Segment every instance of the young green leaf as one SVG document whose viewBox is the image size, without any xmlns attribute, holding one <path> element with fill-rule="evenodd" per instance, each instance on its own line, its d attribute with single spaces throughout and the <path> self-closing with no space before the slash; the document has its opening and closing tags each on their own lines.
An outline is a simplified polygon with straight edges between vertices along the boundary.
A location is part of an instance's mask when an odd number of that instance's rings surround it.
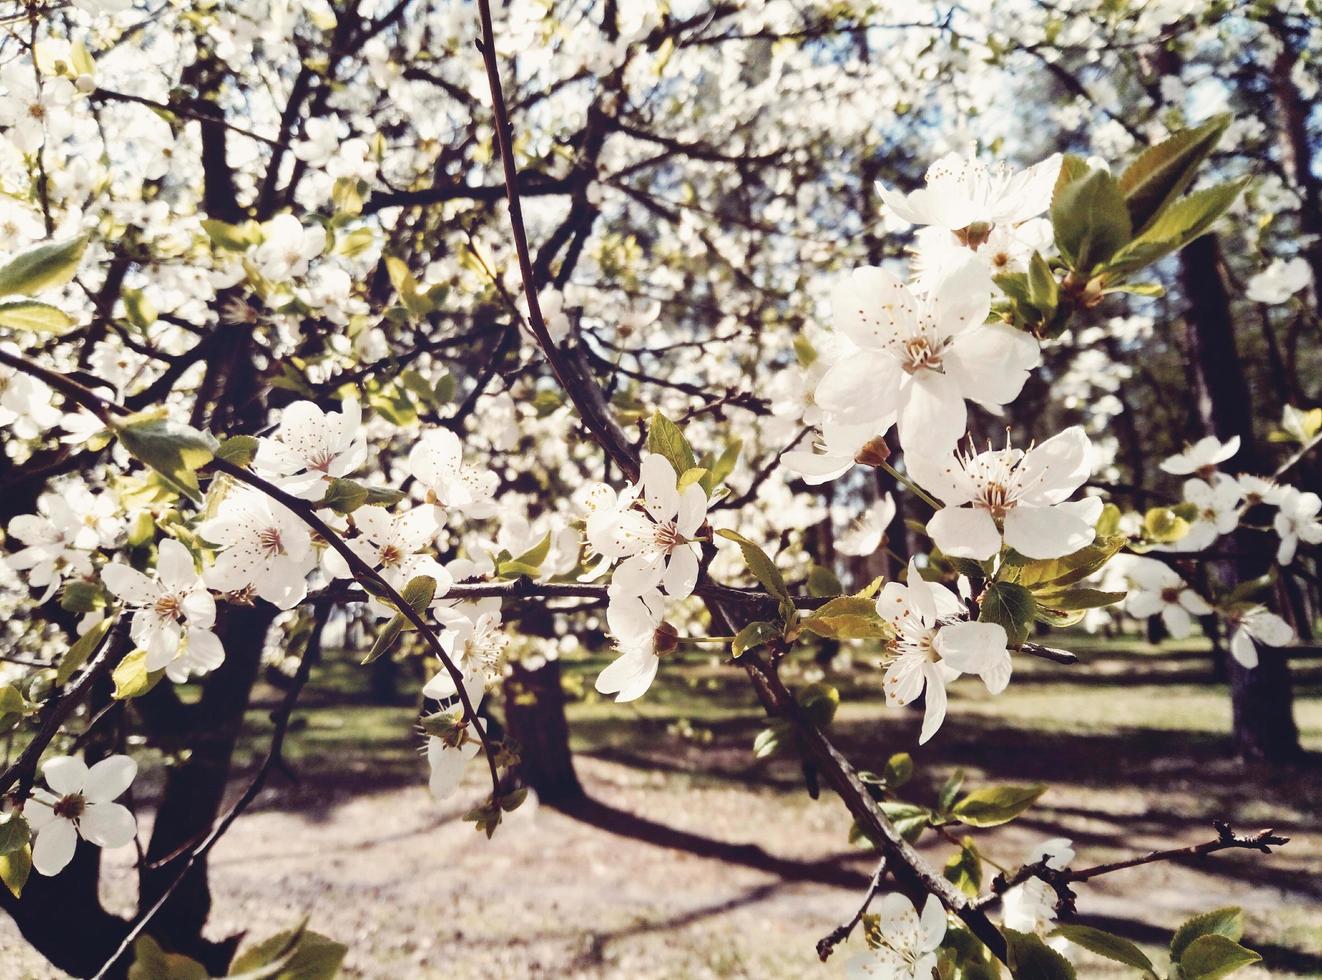
<svg viewBox="0 0 1322 980">
<path fill-rule="evenodd" d="M 746 651 L 762 645 L 781 635 L 781 628 L 777 624 L 765 621 L 754 621 L 742 628 L 736 635 L 732 643 L 732 656 L 738 658 Z"/>
<path fill-rule="evenodd" d="M 1179 957 L 1179 966 L 1184 980 L 1219 980 L 1261 960 L 1261 955 L 1222 935 L 1210 934 L 1195 938 Z"/>
<path fill-rule="evenodd" d="M 33 300 L 12 301 L 0 304 L 0 327 L 39 333 L 62 334 L 74 324 L 74 320 L 57 307 Z"/>
<path fill-rule="evenodd" d="M 56 685 L 61 686 L 67 683 L 74 673 L 85 663 L 115 622 L 112 617 L 102 620 L 89 628 L 69 649 L 60 663 L 56 673 Z"/>
<path fill-rule="evenodd" d="M 521 576 L 533 577 L 538 574 L 549 553 L 551 545 L 551 534 L 548 530 L 541 540 L 534 546 L 518 556 L 500 563 L 497 570 L 499 576 L 507 578 L 515 578 Z"/>
<path fill-rule="evenodd" d="M 982 788 L 972 791 L 951 808 L 951 815 L 964 824 L 976 827 L 993 827 L 1008 823 L 1029 808 L 1046 790 L 1046 785 L 1001 785 Z"/>
<path fill-rule="evenodd" d="M 680 428 L 658 411 L 653 414 L 649 424 L 646 445 L 647 452 L 659 454 L 671 464 L 678 476 L 697 467 L 696 457 L 684 436 Z"/>
<path fill-rule="evenodd" d="M 835 639 L 887 639 L 894 635 L 893 629 L 877 612 L 873 601 L 852 596 L 841 596 L 831 600 L 801 621 L 801 628 L 820 636 Z"/>
<path fill-rule="evenodd" d="M 999 624 L 1005 629 L 1010 645 L 1017 646 L 1026 641 L 1036 612 L 1037 605 L 1033 594 L 1024 586 L 1009 582 L 991 582 L 981 599 L 979 621 Z"/>
<path fill-rule="evenodd" d="M 1155 968 L 1151 961 L 1138 946 L 1123 938 L 1090 926 L 1075 924 L 1065 924 L 1057 927 L 1052 934 L 1061 936 L 1099 956 L 1124 964 L 1144 972 L 1145 978 L 1155 978 Z"/>
<path fill-rule="evenodd" d="M 27 821 L 21 812 L 12 811 L 7 814 L 0 815 L 0 856 L 11 854 L 27 846 L 31 839 L 31 832 Z"/>
<path fill-rule="evenodd" d="M 85 235 L 63 242 L 40 246 L 21 254 L 0 269 L 0 296 L 17 294 L 29 296 L 51 287 L 62 285 L 70 281 L 75 274 L 88 241 Z"/>
<path fill-rule="evenodd" d="M 747 567 L 771 595 L 784 602 L 789 602 L 790 596 L 782 575 L 771 558 L 757 545 L 733 530 L 721 529 L 715 533 L 720 536 L 738 543 Z"/>
<path fill-rule="evenodd" d="M 1002 929 L 1008 944 L 1010 975 L 1017 980 L 1075 980 L 1076 974 L 1072 964 L 1063 956 L 1050 947 L 1038 935 L 1007 929 Z"/>
<path fill-rule="evenodd" d="M 200 505 L 202 500 L 196 470 L 212 460 L 217 445 L 214 438 L 183 423 L 173 421 L 157 413 L 140 413 L 114 423 L 114 427 L 122 445 L 130 454 L 155 471 L 172 487 Z"/>
<path fill-rule="evenodd" d="M 1217 144 L 1231 121 L 1230 114 L 1222 114 L 1197 127 L 1181 130 L 1167 139 L 1144 150 L 1125 170 L 1119 178 L 1119 187 L 1124 195 L 1134 228 L 1141 234 L 1152 220 L 1160 215 L 1164 208 L 1182 194 L 1193 181 L 1201 165 Z"/>
<path fill-rule="evenodd" d="M 0 880 L 15 898 L 19 898 L 31 872 L 31 850 L 29 845 L 7 854 L 0 854 Z"/>
<path fill-rule="evenodd" d="M 1236 941 L 1243 936 L 1243 913 L 1238 907 L 1225 907 L 1194 916 L 1182 923 L 1173 934 L 1170 949 L 1172 959 L 1179 960 L 1185 949 L 1197 938 L 1207 935 L 1220 935 Z"/>
<path fill-rule="evenodd" d="M 1050 213 L 1058 248 L 1078 275 L 1086 276 L 1097 266 L 1105 262 L 1131 240 L 1132 226 L 1124 198 L 1115 181 L 1107 171 L 1097 169 L 1058 188 Z"/>
</svg>

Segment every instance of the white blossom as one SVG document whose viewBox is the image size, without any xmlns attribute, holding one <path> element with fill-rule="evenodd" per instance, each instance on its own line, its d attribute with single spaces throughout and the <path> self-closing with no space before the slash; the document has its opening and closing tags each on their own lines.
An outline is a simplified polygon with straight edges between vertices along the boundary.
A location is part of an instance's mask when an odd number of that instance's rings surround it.
<svg viewBox="0 0 1322 980">
<path fill-rule="evenodd" d="M 1257 666 L 1259 661 L 1257 644 L 1275 647 L 1287 646 L 1295 641 L 1295 631 L 1283 618 L 1259 604 L 1233 614 L 1231 618 L 1236 627 L 1231 639 L 1230 648 L 1232 654 L 1243 667 L 1251 669 Z"/>
<path fill-rule="evenodd" d="M 1002 162 L 990 165 L 978 160 L 975 155 L 952 152 L 933 162 L 926 173 L 926 186 L 906 195 L 878 184 L 877 189 L 885 204 L 899 217 L 914 224 L 939 226 L 954 232 L 979 224 L 995 225 L 1020 223 L 1043 213 L 1049 205 L 1061 163 L 1061 156 L 1056 154 L 1022 172 L 1015 172 Z"/>
<path fill-rule="evenodd" d="M 132 813 L 123 805 L 113 801 L 127 789 L 136 775 L 137 764 L 127 755 L 111 755 L 89 768 L 81 758 L 67 756 L 50 758 L 41 767 L 48 789 L 37 789 L 24 806 L 24 813 L 35 835 L 32 851 L 32 866 L 38 873 L 49 876 L 58 874 L 73 858 L 78 837 L 102 848 L 120 847 L 130 843 L 136 835 L 136 822 Z"/>
<path fill-rule="evenodd" d="M 1306 288 L 1313 278 L 1308 263 L 1303 257 L 1297 257 L 1288 261 L 1278 258 L 1273 260 L 1266 269 L 1250 278 L 1244 295 L 1253 302 L 1268 304 L 1276 304 L 1283 303 L 1296 293 Z"/>
<path fill-rule="evenodd" d="M 1322 500 L 1317 493 L 1300 491 L 1292 487 L 1282 488 L 1277 498 L 1278 511 L 1274 519 L 1273 526 L 1280 540 L 1276 557 L 1277 563 L 1287 565 L 1293 561 L 1300 541 L 1310 544 L 1322 543 L 1322 523 L 1319 519 L 1319 513 L 1322 509 Z"/>
<path fill-rule="evenodd" d="M 872 504 L 853 520 L 847 530 L 838 537 L 835 546 L 837 551 L 850 556 L 863 557 L 873 554 L 881 547 L 887 530 L 894 519 L 896 512 L 896 507 L 892 494 L 886 493 Z"/>
<path fill-rule="evenodd" d="M 1169 457 L 1160 464 L 1160 469 L 1174 475 L 1187 475 L 1204 471 L 1209 472 L 1219 464 L 1231 458 L 1237 453 L 1240 446 L 1239 436 L 1234 436 L 1225 443 L 1220 442 L 1215 436 L 1207 436 L 1182 452 Z"/>
<path fill-rule="evenodd" d="M 340 412 L 327 412 L 311 401 L 295 401 L 281 411 L 279 426 L 271 437 L 261 439 L 252 465 L 255 472 L 268 476 L 284 490 L 303 499 L 318 500 L 324 496 L 330 480 L 345 477 L 363 464 L 367 451 L 360 406 L 356 399 L 347 399 L 342 404 Z"/>
<path fill-rule="evenodd" d="M 1126 576 L 1134 587 L 1126 598 L 1126 610 L 1138 619 L 1160 614 L 1167 630 L 1174 639 L 1181 639 L 1188 636 L 1193 627 L 1193 617 L 1210 615 L 1214 610 L 1203 598 L 1187 586 L 1177 572 L 1157 559 L 1134 557 L 1127 562 Z"/>
<path fill-rule="evenodd" d="M 197 530 L 203 537 L 223 549 L 203 577 L 210 587 L 221 592 L 240 592 L 248 589 L 282 609 L 289 609 L 302 602 L 307 590 L 306 575 L 317 562 L 308 530 L 295 514 L 280 504 L 255 491 L 241 490 L 226 497 L 221 503 L 216 517 L 203 522 Z"/>
<path fill-rule="evenodd" d="M 879 946 L 854 955 L 846 962 L 846 972 L 850 980 L 930 980 L 936 973 L 938 949 L 946 933 L 947 921 L 945 910 L 934 895 L 928 895 L 921 916 L 907 897 L 897 893 L 883 895 L 876 908 Z"/>
<path fill-rule="evenodd" d="M 494 497 L 499 480 L 494 472 L 462 461 L 463 447 L 457 435 L 446 429 L 433 429 L 423 435 L 410 452 L 408 459 L 408 472 L 428 491 L 428 500 L 439 508 L 454 508 L 472 520 L 493 516 L 497 509 Z M 444 523 L 444 514 L 438 512 L 438 523 Z"/>
</svg>

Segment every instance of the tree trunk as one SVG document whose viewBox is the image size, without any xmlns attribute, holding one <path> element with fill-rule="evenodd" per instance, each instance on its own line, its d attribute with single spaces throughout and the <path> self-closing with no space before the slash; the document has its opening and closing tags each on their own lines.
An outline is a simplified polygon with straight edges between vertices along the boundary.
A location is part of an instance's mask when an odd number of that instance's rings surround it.
<svg viewBox="0 0 1322 980">
<path fill-rule="evenodd" d="M 1209 234 L 1191 243 L 1180 254 L 1182 286 L 1190 305 L 1186 319 L 1199 412 L 1207 429 L 1223 441 L 1238 435 L 1242 443 L 1235 463 L 1246 472 L 1261 472 L 1261 459 L 1253 430 L 1251 392 L 1239 357 L 1228 295 L 1220 267 L 1217 239 Z M 1227 657 L 1232 701 L 1234 742 L 1237 754 L 1243 759 L 1279 763 L 1296 761 L 1302 752 L 1294 719 L 1291 677 L 1285 651 L 1262 646 L 1259 666 L 1249 670 Z M 1269 560 L 1241 531 L 1226 542 L 1236 558 L 1218 563 L 1210 571 L 1223 590 L 1265 573 Z"/>
<path fill-rule="evenodd" d="M 586 797 L 573 766 L 559 661 L 549 660 L 532 670 L 518 663 L 512 664 L 512 672 L 504 681 L 504 695 L 506 726 L 508 734 L 518 746 L 519 756 L 518 770 L 524 784 L 534 790 L 541 802 L 557 805 L 578 801 Z"/>
</svg>

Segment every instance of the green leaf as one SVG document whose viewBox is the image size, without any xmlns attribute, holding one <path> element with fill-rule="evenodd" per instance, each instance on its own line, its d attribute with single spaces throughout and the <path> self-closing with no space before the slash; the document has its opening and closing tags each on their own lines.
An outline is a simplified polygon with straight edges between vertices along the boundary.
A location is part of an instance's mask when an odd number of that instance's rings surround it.
<svg viewBox="0 0 1322 980">
<path fill-rule="evenodd" d="M 1170 205 L 1149 226 L 1143 233 L 1116 255 L 1114 261 L 1107 266 L 1108 277 L 1128 275 L 1166 255 L 1181 248 L 1204 233 L 1234 202 L 1252 178 L 1247 176 L 1240 179 L 1194 192 Z"/>
<path fill-rule="evenodd" d="M 883 770 L 882 776 L 888 788 L 897 788 L 905 784 L 911 779 L 914 771 L 914 764 L 911 756 L 907 753 L 901 752 L 892 755 L 888 760 Z"/>
<path fill-rule="evenodd" d="M 348 947 L 301 925 L 296 929 L 279 933 L 244 951 L 233 962 L 227 975 L 232 980 L 329 980 L 337 975 Z"/>
<path fill-rule="evenodd" d="M 72 580 L 65 584 L 60 597 L 60 607 L 66 611 L 84 614 L 89 613 L 105 605 L 105 598 L 100 589 L 95 583 L 84 580 Z"/>
<path fill-rule="evenodd" d="M 810 569 L 807 579 L 808 593 L 813 597 L 824 598 L 843 595 L 844 590 L 840 580 L 832 570 L 823 566 L 814 564 Z"/>
<path fill-rule="evenodd" d="M 831 639 L 887 639 L 894 635 L 892 627 L 880 617 L 872 600 L 851 596 L 842 596 L 830 600 L 816 611 L 803 619 L 800 625 L 802 629 Z"/>
<path fill-rule="evenodd" d="M 938 807 L 940 812 L 945 813 L 949 812 L 965 780 L 965 771 L 961 768 L 956 768 L 947 778 L 938 793 Z"/>
<path fill-rule="evenodd" d="M 742 449 L 742 440 L 735 439 L 729 442 L 721 454 L 707 470 L 701 481 L 704 490 L 710 498 L 718 486 L 732 473 L 736 466 Z"/>
<path fill-rule="evenodd" d="M 1036 611 L 1036 601 L 1032 593 L 1022 585 L 1004 581 L 990 583 L 980 601 L 979 621 L 999 624 L 1004 628 L 1011 646 L 1018 646 L 1027 640 Z"/>
<path fill-rule="evenodd" d="M 789 602 L 790 596 L 782 575 L 771 558 L 758 546 L 733 530 L 719 529 L 716 534 L 739 544 L 745 563 L 748 568 L 770 594 L 783 602 Z"/>
<path fill-rule="evenodd" d="M 8 814 L 0 815 L 0 856 L 9 855 L 27 846 L 31 839 L 31 832 L 27 821 L 21 812 L 12 811 Z"/>
<path fill-rule="evenodd" d="M 361 662 L 362 665 L 370 664 L 388 652 L 404 631 L 413 627 L 403 612 L 397 612 L 381 630 L 368 653 Z M 405 586 L 401 593 L 402 597 L 419 616 L 423 616 L 434 598 L 437 584 L 435 579 L 425 575 L 412 578 Z"/>
<path fill-rule="evenodd" d="M 420 319 L 433 310 L 433 305 L 427 296 L 421 292 L 417 281 L 403 260 L 395 256 L 386 256 L 384 260 L 390 280 L 410 316 L 415 319 Z"/>
<path fill-rule="evenodd" d="M 902 837 L 910 843 L 916 841 L 926 827 L 930 824 L 932 815 L 930 810 L 915 804 L 883 801 L 878 804 L 883 813 Z"/>
<path fill-rule="evenodd" d="M 1099 956 L 1127 965 L 1145 972 L 1149 976 L 1155 976 L 1155 969 L 1151 961 L 1141 949 L 1130 941 L 1099 929 L 1084 925 L 1070 924 L 1057 927 L 1052 934 L 1061 936 Z"/>
<path fill-rule="evenodd" d="M 203 502 L 195 470 L 211 461 L 217 445 L 214 438 L 183 423 L 175 422 L 155 412 L 133 415 L 113 423 L 121 443 L 130 454 L 155 471 L 171 486 L 198 504 Z"/>
<path fill-rule="evenodd" d="M 1190 523 L 1170 508 L 1162 507 L 1153 507 L 1146 512 L 1143 523 L 1144 537 L 1153 542 L 1163 544 L 1172 543 L 1181 539 L 1189 532 Z"/>
<path fill-rule="evenodd" d="M 1002 929 L 1007 941 L 1011 976 L 1017 980 L 1075 980 L 1076 974 L 1074 968 L 1066 958 L 1050 947 L 1039 936 L 1008 929 Z"/>
<path fill-rule="evenodd" d="M 115 622 L 114 618 L 106 618 L 90 627 L 69 649 L 60 663 L 56 675 L 56 686 L 62 686 L 67 683 L 72 676 L 88 659 Z"/>
<path fill-rule="evenodd" d="M 957 802 L 951 810 L 952 816 L 966 825 L 983 828 L 998 826 L 1009 822 L 1029 808 L 1046 790 L 1046 785 L 999 785 L 974 790 Z"/>
<path fill-rule="evenodd" d="M 732 643 L 732 656 L 737 658 L 750 649 L 760 646 L 781 635 L 781 629 L 777 624 L 765 621 L 754 621 L 742 628 L 736 635 Z"/>
<path fill-rule="evenodd" d="M 1162 142 L 1147 148 L 1124 170 L 1119 179 L 1119 188 L 1124 195 L 1133 226 L 1140 234 L 1152 220 L 1160 215 L 1164 208 L 1182 194 L 1193 181 L 1201 165 L 1217 144 L 1231 121 L 1230 114 L 1222 114 L 1199 126 L 1178 132 Z"/>
<path fill-rule="evenodd" d="M 325 494 L 317 506 L 329 508 L 341 514 L 350 514 L 368 503 L 368 489 L 355 481 L 333 477 L 329 482 Z"/>
<path fill-rule="evenodd" d="M 20 897 L 27 880 L 31 871 L 31 847 L 24 847 L 9 854 L 0 854 L 0 880 L 16 898 Z"/>
<path fill-rule="evenodd" d="M 51 287 L 62 285 L 70 281 L 75 274 L 88 241 L 87 236 L 80 236 L 64 242 L 40 246 L 16 257 L 0 269 L 0 296 L 17 294 L 32 295 Z"/>
<path fill-rule="evenodd" d="M 1058 591 L 1034 593 L 1039 605 L 1055 610 L 1074 611 L 1105 607 L 1123 601 L 1128 593 L 1104 591 L 1088 588 L 1071 588 Z"/>
<path fill-rule="evenodd" d="M 537 544 L 522 554 L 510 560 L 500 563 L 497 572 L 502 577 L 511 578 L 521 576 L 533 577 L 539 574 L 541 566 L 549 554 L 552 538 L 549 530 Z"/>
<path fill-rule="evenodd" d="M 965 836 L 962 841 L 960 849 L 947 860 L 943 870 L 944 877 L 968 896 L 977 897 L 980 891 L 982 879 L 982 864 L 971 837 Z"/>
<path fill-rule="evenodd" d="M 1170 945 L 1171 958 L 1178 961 L 1186 948 L 1197 938 L 1207 935 L 1218 935 L 1237 941 L 1243 936 L 1243 920 L 1242 911 L 1236 907 L 1225 907 L 1197 915 L 1187 920 L 1176 929 Z"/>
<path fill-rule="evenodd" d="M 235 435 L 223 440 L 215 452 L 216 457 L 238 466 L 243 467 L 249 466 L 254 459 L 259 446 L 259 439 L 249 435 Z"/>
<path fill-rule="evenodd" d="M 1105 262 L 1131 240 L 1132 227 L 1125 201 L 1114 178 L 1105 170 L 1097 169 L 1062 186 L 1058 185 L 1051 211 L 1051 217 L 1058 249 L 1071 264 L 1076 273 L 1087 276 L 1095 266 Z"/>
<path fill-rule="evenodd" d="M 782 720 L 773 722 L 756 736 L 753 747 L 753 754 L 756 759 L 762 759 L 770 757 L 780 751 L 784 746 L 786 736 L 789 730 L 788 723 Z"/>
<path fill-rule="evenodd" d="M 1185 980 L 1216 980 L 1228 976 L 1242 968 L 1261 961 L 1261 955 L 1222 935 L 1210 934 L 1195 938 L 1179 957 L 1179 966 Z"/>
<path fill-rule="evenodd" d="M 129 699 L 143 695 L 152 689 L 164 675 L 164 670 L 149 672 L 146 667 L 147 654 L 145 650 L 134 650 L 127 654 L 115 668 L 111 675 L 115 685 L 113 697 L 118 700 Z"/>
<path fill-rule="evenodd" d="M 215 246 L 224 250 L 244 252 L 251 246 L 259 243 L 261 239 L 260 226 L 251 220 L 243 225 L 234 225 L 215 219 L 203 219 L 200 223 Z"/>
<path fill-rule="evenodd" d="M 1028 276 L 1028 301 L 1049 320 L 1059 302 L 1059 285 L 1047 262 L 1035 251 L 1030 261 Z"/>
<path fill-rule="evenodd" d="M 681 429 L 658 411 L 653 414 L 649 424 L 646 445 L 647 452 L 659 454 L 671 464 L 677 475 L 682 474 L 697 467 L 696 458 Z"/>
<path fill-rule="evenodd" d="M 700 466 L 695 466 L 679 475 L 677 482 L 677 489 L 682 491 L 687 487 L 695 483 L 701 485 L 703 480 L 708 472 L 707 468 Z"/>
<path fill-rule="evenodd" d="M 139 329 L 145 331 L 155 323 L 158 318 L 158 312 L 148 299 L 143 291 L 138 289 L 123 289 L 121 293 L 121 298 L 125 308 L 125 313 L 130 322 Z"/>
<path fill-rule="evenodd" d="M 13 730 L 23 718 L 29 714 L 32 708 L 22 694 L 13 683 L 0 685 L 0 732 L 5 732 Z"/>
<path fill-rule="evenodd" d="M 824 682 L 818 682 L 808 686 L 796 699 L 799 705 L 811 721 L 820 728 L 825 728 L 832 722 L 840 701 L 839 691 L 833 686 Z"/>
<path fill-rule="evenodd" d="M 202 964 L 182 954 L 168 953 L 150 936 L 142 935 L 134 943 L 134 961 L 128 972 L 129 980 L 207 980 L 210 975 Z"/>
<path fill-rule="evenodd" d="M 60 334 L 65 332 L 74 324 L 74 320 L 57 307 L 33 300 L 23 300 L 0 303 L 0 327 L 41 333 Z"/>
<path fill-rule="evenodd" d="M 1119 534 L 1102 535 L 1099 531 L 1099 536 L 1088 546 L 1061 558 L 1030 560 L 1019 558 L 1006 570 L 1011 580 L 1030 589 L 1033 593 L 1059 591 L 1088 577 L 1103 567 L 1126 543 L 1126 536 Z"/>
</svg>

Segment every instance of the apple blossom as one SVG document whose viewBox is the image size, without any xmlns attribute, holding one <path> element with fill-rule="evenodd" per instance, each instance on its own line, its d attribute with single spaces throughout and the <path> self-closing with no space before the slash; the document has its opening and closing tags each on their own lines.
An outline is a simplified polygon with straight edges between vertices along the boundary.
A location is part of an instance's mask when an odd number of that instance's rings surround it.
<svg viewBox="0 0 1322 980">
<path fill-rule="evenodd" d="M 1033 877 L 1005 891 L 1002 897 L 1002 922 L 1005 927 L 1021 932 L 1045 935 L 1056 919 L 1057 894 L 1050 884 L 1037 877 Z M 1064 871 L 1075 858 L 1071 840 L 1066 838 L 1051 838 L 1031 850 L 1024 863 L 1030 865 L 1045 861 L 1046 866 L 1057 871 Z"/>
<path fill-rule="evenodd" d="M 1076 501 L 1067 500 L 1090 476 L 1090 442 L 1081 427 L 1072 427 L 1026 451 L 1009 448 L 967 455 L 948 453 L 939 457 L 911 450 L 906 463 L 911 477 L 920 486 L 940 497 L 945 505 L 929 522 L 926 528 L 937 546 L 947 555 L 985 561 L 998 555 L 1003 543 L 1027 558 L 1045 559 L 1061 557 L 1089 545 L 1095 537 L 1094 527 L 1104 505 L 1100 498 L 1089 497 Z"/>
<path fill-rule="evenodd" d="M 136 822 L 132 812 L 114 800 L 128 788 L 136 775 L 137 765 L 129 756 L 112 754 L 89 768 L 82 759 L 71 756 L 52 757 L 42 764 L 42 773 L 49 790 L 37 789 L 24 806 L 24 813 L 35 835 L 32 851 L 32 868 L 42 875 L 56 875 L 72 860 L 78 837 L 103 848 L 119 847 L 130 843 L 136 835 Z"/>
<path fill-rule="evenodd" d="M 501 607 L 499 598 L 490 597 L 471 602 L 454 604 L 438 603 L 434 608 L 444 627 L 439 637 L 441 647 L 454 664 L 467 676 L 484 682 L 498 680 L 504 668 L 506 652 L 510 641 L 509 635 L 502 627 Z M 456 692 L 453 679 L 447 670 L 440 670 L 423 688 L 424 695 L 438 700 L 453 696 Z"/>
<path fill-rule="evenodd" d="M 1211 475 L 1212 483 L 1196 478 L 1186 481 L 1183 488 L 1185 500 L 1198 508 L 1187 533 L 1180 539 L 1168 545 L 1159 546 L 1160 550 L 1187 552 L 1201 551 L 1211 546 L 1219 536 L 1230 533 L 1238 526 L 1241 514 L 1242 489 L 1236 479 L 1225 474 L 1215 473 Z"/>
</svg>

